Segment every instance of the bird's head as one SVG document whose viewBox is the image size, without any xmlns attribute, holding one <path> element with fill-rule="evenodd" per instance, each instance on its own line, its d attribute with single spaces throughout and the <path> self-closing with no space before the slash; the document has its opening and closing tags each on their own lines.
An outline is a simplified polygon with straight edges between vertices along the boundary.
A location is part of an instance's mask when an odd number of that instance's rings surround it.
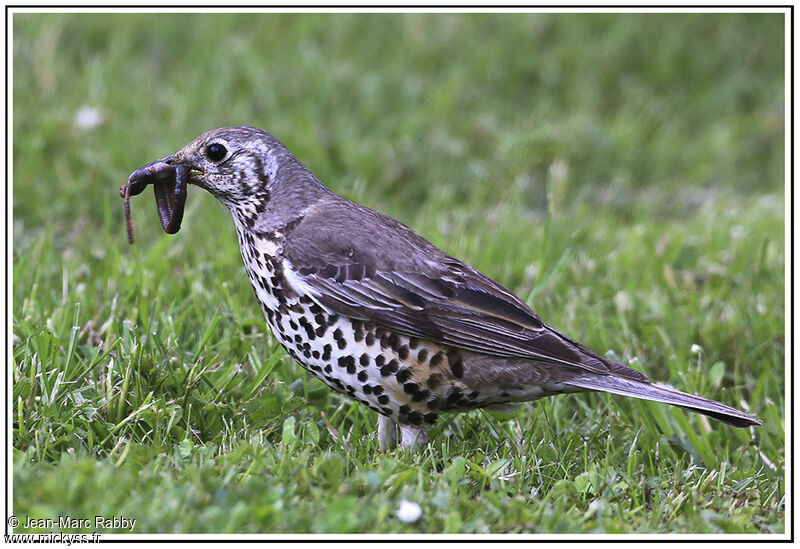
<svg viewBox="0 0 800 549">
<path fill-rule="evenodd" d="M 229 208 L 239 224 L 251 227 L 269 210 L 275 210 L 275 199 L 295 201 L 288 207 L 297 207 L 297 202 L 309 199 L 319 192 L 322 185 L 273 135 L 256 128 L 240 126 L 219 128 L 202 134 L 176 153 L 146 165 L 130 175 L 127 184 L 122 187 L 121 194 L 131 196 L 139 194 L 149 185 L 153 185 L 158 210 L 164 230 L 172 235 L 180 229 L 188 184 L 195 185 L 211 193 Z"/>
<path fill-rule="evenodd" d="M 172 156 L 170 163 L 175 166 L 185 166 L 188 170 L 189 182 L 210 192 L 228 206 L 237 204 L 263 192 L 275 177 L 277 160 L 276 154 L 285 149 L 279 141 L 265 131 L 249 127 L 226 127 L 209 131 L 196 138 Z"/>
</svg>

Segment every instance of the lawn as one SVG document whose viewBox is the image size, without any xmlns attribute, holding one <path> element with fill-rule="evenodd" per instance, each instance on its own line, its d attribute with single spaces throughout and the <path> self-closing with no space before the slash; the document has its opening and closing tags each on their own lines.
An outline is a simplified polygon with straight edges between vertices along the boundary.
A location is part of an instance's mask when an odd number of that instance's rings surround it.
<svg viewBox="0 0 800 549">
<path fill-rule="evenodd" d="M 581 15 L 33 14 L 13 15 L 13 402 L 13 512 L 19 519 L 120 517 L 135 519 L 133 533 L 785 533 L 785 316 L 784 23 L 782 14 L 609 14 Z M 150 191 L 132 201 L 137 243 L 128 246 L 119 187 L 135 168 L 177 150 L 206 129 L 239 124 L 263 127 L 278 137 L 333 191 L 390 215 L 519 294 L 553 327 L 661 382 L 747 410 L 763 420 L 764 426 L 743 431 L 662 405 L 605 395 L 560 396 L 529 403 L 511 415 L 484 411 L 444 417 L 430 432 L 431 444 L 418 453 L 378 450 L 375 413 L 331 391 L 292 362 L 269 332 L 245 275 L 230 214 L 208 194 L 190 188 L 182 231 L 173 237 L 162 232 Z M 403 499 L 421 505 L 420 520 L 405 523 L 395 515 Z M 16 532 L 94 531 L 57 527 L 17 528 Z"/>
</svg>

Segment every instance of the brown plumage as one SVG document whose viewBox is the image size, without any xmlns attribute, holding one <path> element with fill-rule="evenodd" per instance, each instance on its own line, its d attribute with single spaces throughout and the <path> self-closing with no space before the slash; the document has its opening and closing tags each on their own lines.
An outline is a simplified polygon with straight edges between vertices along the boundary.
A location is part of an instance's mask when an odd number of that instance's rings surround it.
<svg viewBox="0 0 800 549">
<path fill-rule="evenodd" d="M 136 195 L 152 182 L 162 223 L 168 233 L 179 230 L 188 182 L 211 192 L 230 209 L 235 223 L 245 266 L 257 297 L 276 338 L 297 362 L 336 390 L 344 392 L 380 413 L 379 436 L 383 447 L 395 443 L 394 423 L 400 425 L 404 446 L 428 439 L 423 425 L 433 423 L 441 412 L 511 404 L 559 393 L 602 391 L 672 404 L 738 427 L 761 424 L 758 419 L 723 404 L 651 383 L 644 374 L 603 357 L 545 324 L 527 304 L 496 282 L 439 249 L 405 225 L 382 214 L 349 201 L 327 190 L 274 136 L 252 127 L 231 127 L 207 132 L 173 155 L 150 164 L 132 174 L 123 194 Z"/>
</svg>

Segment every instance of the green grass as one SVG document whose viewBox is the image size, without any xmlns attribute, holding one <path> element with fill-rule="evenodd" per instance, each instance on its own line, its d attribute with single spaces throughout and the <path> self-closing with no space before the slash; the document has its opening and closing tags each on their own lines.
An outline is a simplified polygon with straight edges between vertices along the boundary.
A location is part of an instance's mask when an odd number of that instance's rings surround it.
<svg viewBox="0 0 800 549">
<path fill-rule="evenodd" d="M 784 139 L 783 20 L 781 15 L 69 15 L 14 15 L 13 282 L 13 512 L 20 518 L 124 516 L 138 520 L 133 532 L 666 533 L 785 533 L 784 333 Z M 445 417 L 431 431 L 431 444 L 420 453 L 378 451 L 374 413 L 336 394 L 292 363 L 269 333 L 246 279 L 229 214 L 210 196 L 191 188 L 183 229 L 174 237 L 162 233 L 149 192 L 132 202 L 137 243 L 128 247 L 118 189 L 133 169 L 178 149 L 205 129 L 244 123 L 271 130 L 334 191 L 392 215 L 519 294 L 550 324 L 603 353 L 612 353 L 657 380 L 749 410 L 765 421 L 762 428 L 741 431 L 663 406 L 604 395 L 562 396 L 527 404 L 516 414 L 480 412 Z M 83 105 L 100 109 L 105 122 L 90 131 L 74 127 L 74 115 Z M 422 505 L 422 519 L 409 525 L 394 517 L 402 498 Z"/>
</svg>

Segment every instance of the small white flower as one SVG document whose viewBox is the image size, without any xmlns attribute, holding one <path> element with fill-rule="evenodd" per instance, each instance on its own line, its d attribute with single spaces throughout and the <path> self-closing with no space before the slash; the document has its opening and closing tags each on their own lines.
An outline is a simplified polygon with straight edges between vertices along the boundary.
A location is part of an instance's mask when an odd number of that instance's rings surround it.
<svg viewBox="0 0 800 549">
<path fill-rule="evenodd" d="M 104 122 L 104 116 L 100 109 L 94 107 L 82 106 L 76 113 L 73 121 L 75 126 L 80 129 L 86 130 L 90 130 L 100 125 Z"/>
<path fill-rule="evenodd" d="M 700 354 L 702 351 L 702 347 L 697 344 L 692 344 L 691 348 L 690 349 L 692 354 Z"/>
<path fill-rule="evenodd" d="M 412 523 L 417 521 L 421 517 L 422 511 L 419 504 L 405 500 L 401 500 L 400 505 L 395 515 L 404 523 Z"/>
</svg>

